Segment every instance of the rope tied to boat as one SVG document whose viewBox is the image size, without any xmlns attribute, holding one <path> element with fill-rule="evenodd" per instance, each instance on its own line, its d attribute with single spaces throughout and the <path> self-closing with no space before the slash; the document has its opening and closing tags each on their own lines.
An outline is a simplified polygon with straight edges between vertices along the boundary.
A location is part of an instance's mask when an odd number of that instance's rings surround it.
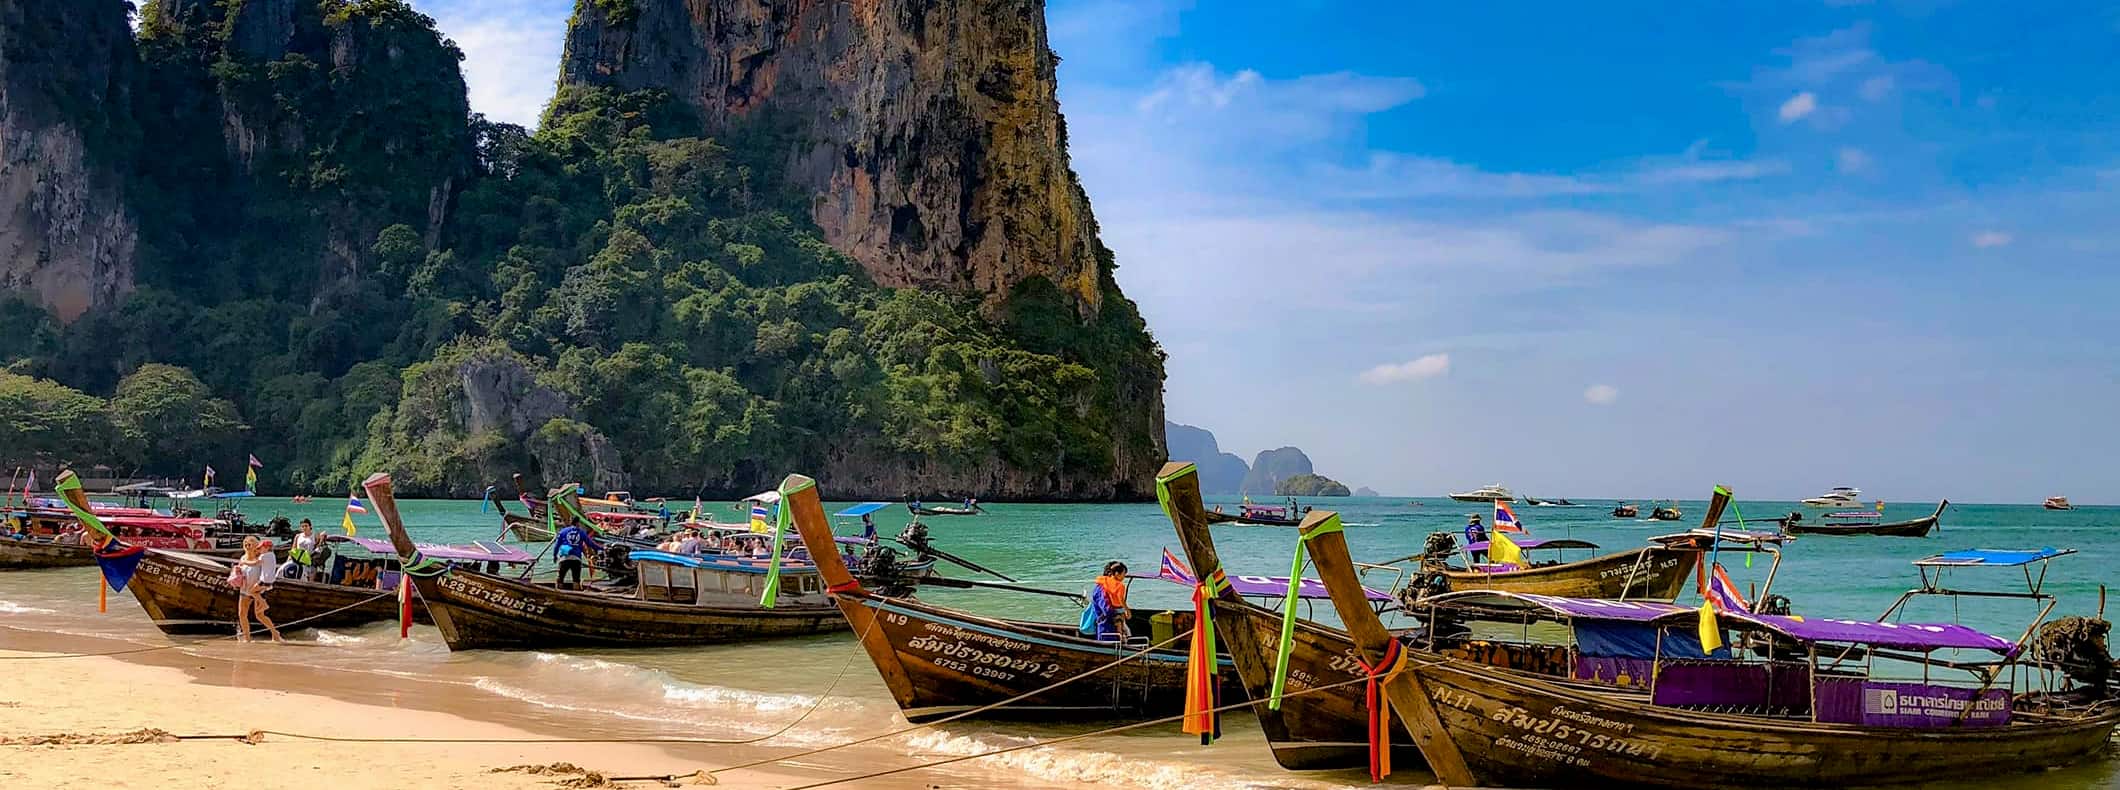
<svg viewBox="0 0 2120 790">
<path fill-rule="evenodd" d="M 1384 684 L 1404 670 L 1406 665 L 1406 656 L 1402 643 L 1393 638 L 1383 654 L 1373 665 L 1357 656 L 1357 662 L 1365 677 L 1365 700 L 1367 711 L 1366 733 L 1369 750 L 1369 769 L 1372 783 L 1380 782 L 1391 773 L 1390 741 L 1391 707 L 1389 699 L 1383 689 Z"/>
<path fill-rule="evenodd" d="M 1185 715 L 1181 729 L 1186 734 L 1198 735 L 1203 746 L 1211 744 L 1220 734 L 1218 717 L 1211 710 L 1216 707 L 1216 691 L 1219 685 L 1219 665 L 1212 614 L 1212 600 L 1232 587 L 1224 569 L 1217 568 L 1195 583 L 1193 590 L 1193 603 L 1195 607 L 1195 622 L 1188 654 L 1186 682 Z"/>
<path fill-rule="evenodd" d="M 1296 606 L 1299 596 L 1302 573 L 1307 561 L 1306 552 L 1307 543 L 1318 536 L 1343 532 L 1344 528 L 1338 514 L 1334 513 L 1313 528 L 1302 532 L 1296 545 L 1283 606 L 1281 628 L 1277 649 L 1276 663 L 1268 703 L 1269 709 L 1277 711 L 1284 696 L 1296 621 Z"/>
</svg>

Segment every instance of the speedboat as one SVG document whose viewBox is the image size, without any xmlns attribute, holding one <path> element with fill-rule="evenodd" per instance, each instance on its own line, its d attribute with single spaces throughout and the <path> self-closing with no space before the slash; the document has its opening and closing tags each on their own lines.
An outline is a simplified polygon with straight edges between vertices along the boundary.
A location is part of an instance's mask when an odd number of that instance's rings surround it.
<svg viewBox="0 0 2120 790">
<path fill-rule="evenodd" d="M 1860 507 L 1861 492 L 1858 488 L 1842 486 L 1834 488 L 1822 495 L 1802 500 L 1801 504 L 1807 507 L 1826 508 L 1837 508 Z"/>
<path fill-rule="evenodd" d="M 1472 490 L 1468 492 L 1448 493 L 1449 498 L 1458 501 L 1473 502 L 1514 501 L 1517 497 L 1504 486 L 1497 483 Z"/>
<path fill-rule="evenodd" d="M 2044 508 L 2050 510 L 2072 510 L 2073 506 L 2066 496 L 2052 496 L 2045 499 L 2043 503 Z"/>
</svg>

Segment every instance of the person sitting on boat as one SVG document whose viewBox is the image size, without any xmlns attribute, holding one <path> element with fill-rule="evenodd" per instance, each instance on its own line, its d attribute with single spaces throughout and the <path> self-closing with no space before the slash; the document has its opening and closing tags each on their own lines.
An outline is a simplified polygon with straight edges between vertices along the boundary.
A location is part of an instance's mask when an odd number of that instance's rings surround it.
<svg viewBox="0 0 2120 790">
<path fill-rule="evenodd" d="M 582 568 L 589 551 L 600 551 L 601 547 L 586 528 L 571 522 L 560 531 L 553 542 L 553 550 L 559 564 L 558 585 L 563 589 L 579 590 L 582 585 Z M 568 580 L 570 575 L 573 581 L 570 587 Z"/>
<path fill-rule="evenodd" d="M 1127 566 L 1121 561 L 1111 561 L 1104 566 L 1102 574 L 1096 579 L 1088 595 L 1089 601 L 1078 628 L 1083 635 L 1102 640 L 1111 639 L 1124 640 L 1128 635 L 1128 619 L 1130 612 L 1127 606 Z"/>
<path fill-rule="evenodd" d="M 305 517 L 300 523 L 299 529 L 293 540 L 288 559 L 280 569 L 280 575 L 297 579 L 303 578 L 305 569 L 311 565 L 311 553 L 314 549 L 317 541 L 312 522 Z"/>
<path fill-rule="evenodd" d="M 692 556 L 698 556 L 704 553 L 705 544 L 697 530 L 686 530 L 681 533 L 681 537 L 677 542 L 675 553 Z"/>
<path fill-rule="evenodd" d="M 1486 542 L 1488 538 L 1485 528 L 1481 521 L 1481 516 L 1473 513 L 1464 529 L 1464 533 L 1468 548 L 1474 544 Z M 1482 550 L 1472 550 L 1472 558 L 1475 563 L 1483 562 L 1486 552 Z"/>
</svg>

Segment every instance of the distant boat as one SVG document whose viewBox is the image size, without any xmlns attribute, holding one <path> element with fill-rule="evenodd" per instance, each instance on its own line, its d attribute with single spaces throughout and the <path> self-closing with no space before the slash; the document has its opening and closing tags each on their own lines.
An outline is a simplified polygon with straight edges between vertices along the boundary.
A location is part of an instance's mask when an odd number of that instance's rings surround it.
<svg viewBox="0 0 2120 790">
<path fill-rule="evenodd" d="M 2066 496 L 2051 496 L 2044 500 L 2043 507 L 2049 510 L 2070 510 L 2075 509 Z"/>
<path fill-rule="evenodd" d="M 1861 507 L 1861 491 L 1855 487 L 1834 487 L 1825 494 L 1815 497 L 1802 500 L 1801 504 L 1807 507 L 1824 508 L 1838 508 Z"/>
<path fill-rule="evenodd" d="M 1616 518 L 1639 518 L 1639 512 L 1638 507 L 1632 504 L 1623 502 L 1616 506 L 1612 512 L 1612 516 Z"/>
<path fill-rule="evenodd" d="M 1451 493 L 1447 495 L 1455 501 L 1471 502 L 1513 501 L 1517 498 L 1506 487 L 1497 483 L 1472 490 L 1468 492 Z"/>
<path fill-rule="evenodd" d="M 1676 505 L 1675 501 L 1666 506 L 1658 506 L 1653 508 L 1649 518 L 1653 520 L 1664 521 L 1678 521 L 1682 516 L 1682 512 Z"/>
<path fill-rule="evenodd" d="M 1528 504 L 1538 507 L 1581 507 L 1583 506 L 1572 502 L 1564 498 L 1551 500 L 1542 500 L 1526 495 L 1521 499 Z"/>
<path fill-rule="evenodd" d="M 1835 535 L 1870 535 L 1912 537 L 1925 537 L 1938 527 L 1941 515 L 1950 503 L 1946 500 L 1940 503 L 1931 515 L 1900 522 L 1880 522 L 1881 514 L 1868 511 L 1835 512 L 1826 515 L 1823 523 L 1805 523 L 1802 512 L 1793 512 L 1779 520 L 1783 532 L 1790 534 Z"/>
</svg>

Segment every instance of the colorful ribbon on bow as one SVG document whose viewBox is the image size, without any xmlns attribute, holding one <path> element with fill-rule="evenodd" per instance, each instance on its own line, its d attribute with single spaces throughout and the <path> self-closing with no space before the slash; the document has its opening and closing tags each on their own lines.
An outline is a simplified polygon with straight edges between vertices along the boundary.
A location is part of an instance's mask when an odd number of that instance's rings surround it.
<svg viewBox="0 0 2120 790">
<path fill-rule="evenodd" d="M 1303 570 L 1306 561 L 1305 548 L 1310 540 L 1321 535 L 1343 532 L 1345 528 L 1336 512 L 1314 528 L 1301 534 L 1295 550 L 1285 598 L 1276 663 L 1269 700 L 1269 709 L 1278 711 L 1285 690 L 1296 620 L 1296 610 Z"/>
<path fill-rule="evenodd" d="M 1214 711 L 1217 706 L 1216 694 L 1219 668 L 1214 627 L 1211 614 L 1212 600 L 1231 587 L 1225 571 L 1218 568 L 1194 585 L 1195 623 L 1188 656 L 1183 732 L 1200 736 L 1202 746 L 1209 745 L 1219 735 L 1218 718 Z"/>
<path fill-rule="evenodd" d="M 1389 734 L 1391 722 L 1389 697 L 1383 693 L 1383 684 L 1404 669 L 1405 657 L 1401 643 L 1393 638 L 1381 659 L 1374 664 L 1357 660 L 1366 678 L 1367 739 L 1369 748 L 1369 769 L 1372 782 L 1380 782 L 1391 773 Z"/>
<path fill-rule="evenodd" d="M 99 596 L 98 612 L 107 612 L 107 596 L 110 591 L 125 589 L 145 554 L 145 547 L 125 545 L 94 513 L 77 475 L 70 470 L 64 470 L 54 482 L 54 490 L 79 523 L 91 533 L 93 553 L 106 583 L 98 587 Z"/>
<path fill-rule="evenodd" d="M 789 498 L 795 494 L 815 486 L 815 481 L 804 477 L 805 482 L 792 489 L 778 489 L 779 501 L 776 505 L 776 515 L 771 560 L 767 570 L 764 590 L 760 602 L 760 607 L 770 609 L 776 606 L 780 585 L 784 543 L 790 520 Z"/>
</svg>

